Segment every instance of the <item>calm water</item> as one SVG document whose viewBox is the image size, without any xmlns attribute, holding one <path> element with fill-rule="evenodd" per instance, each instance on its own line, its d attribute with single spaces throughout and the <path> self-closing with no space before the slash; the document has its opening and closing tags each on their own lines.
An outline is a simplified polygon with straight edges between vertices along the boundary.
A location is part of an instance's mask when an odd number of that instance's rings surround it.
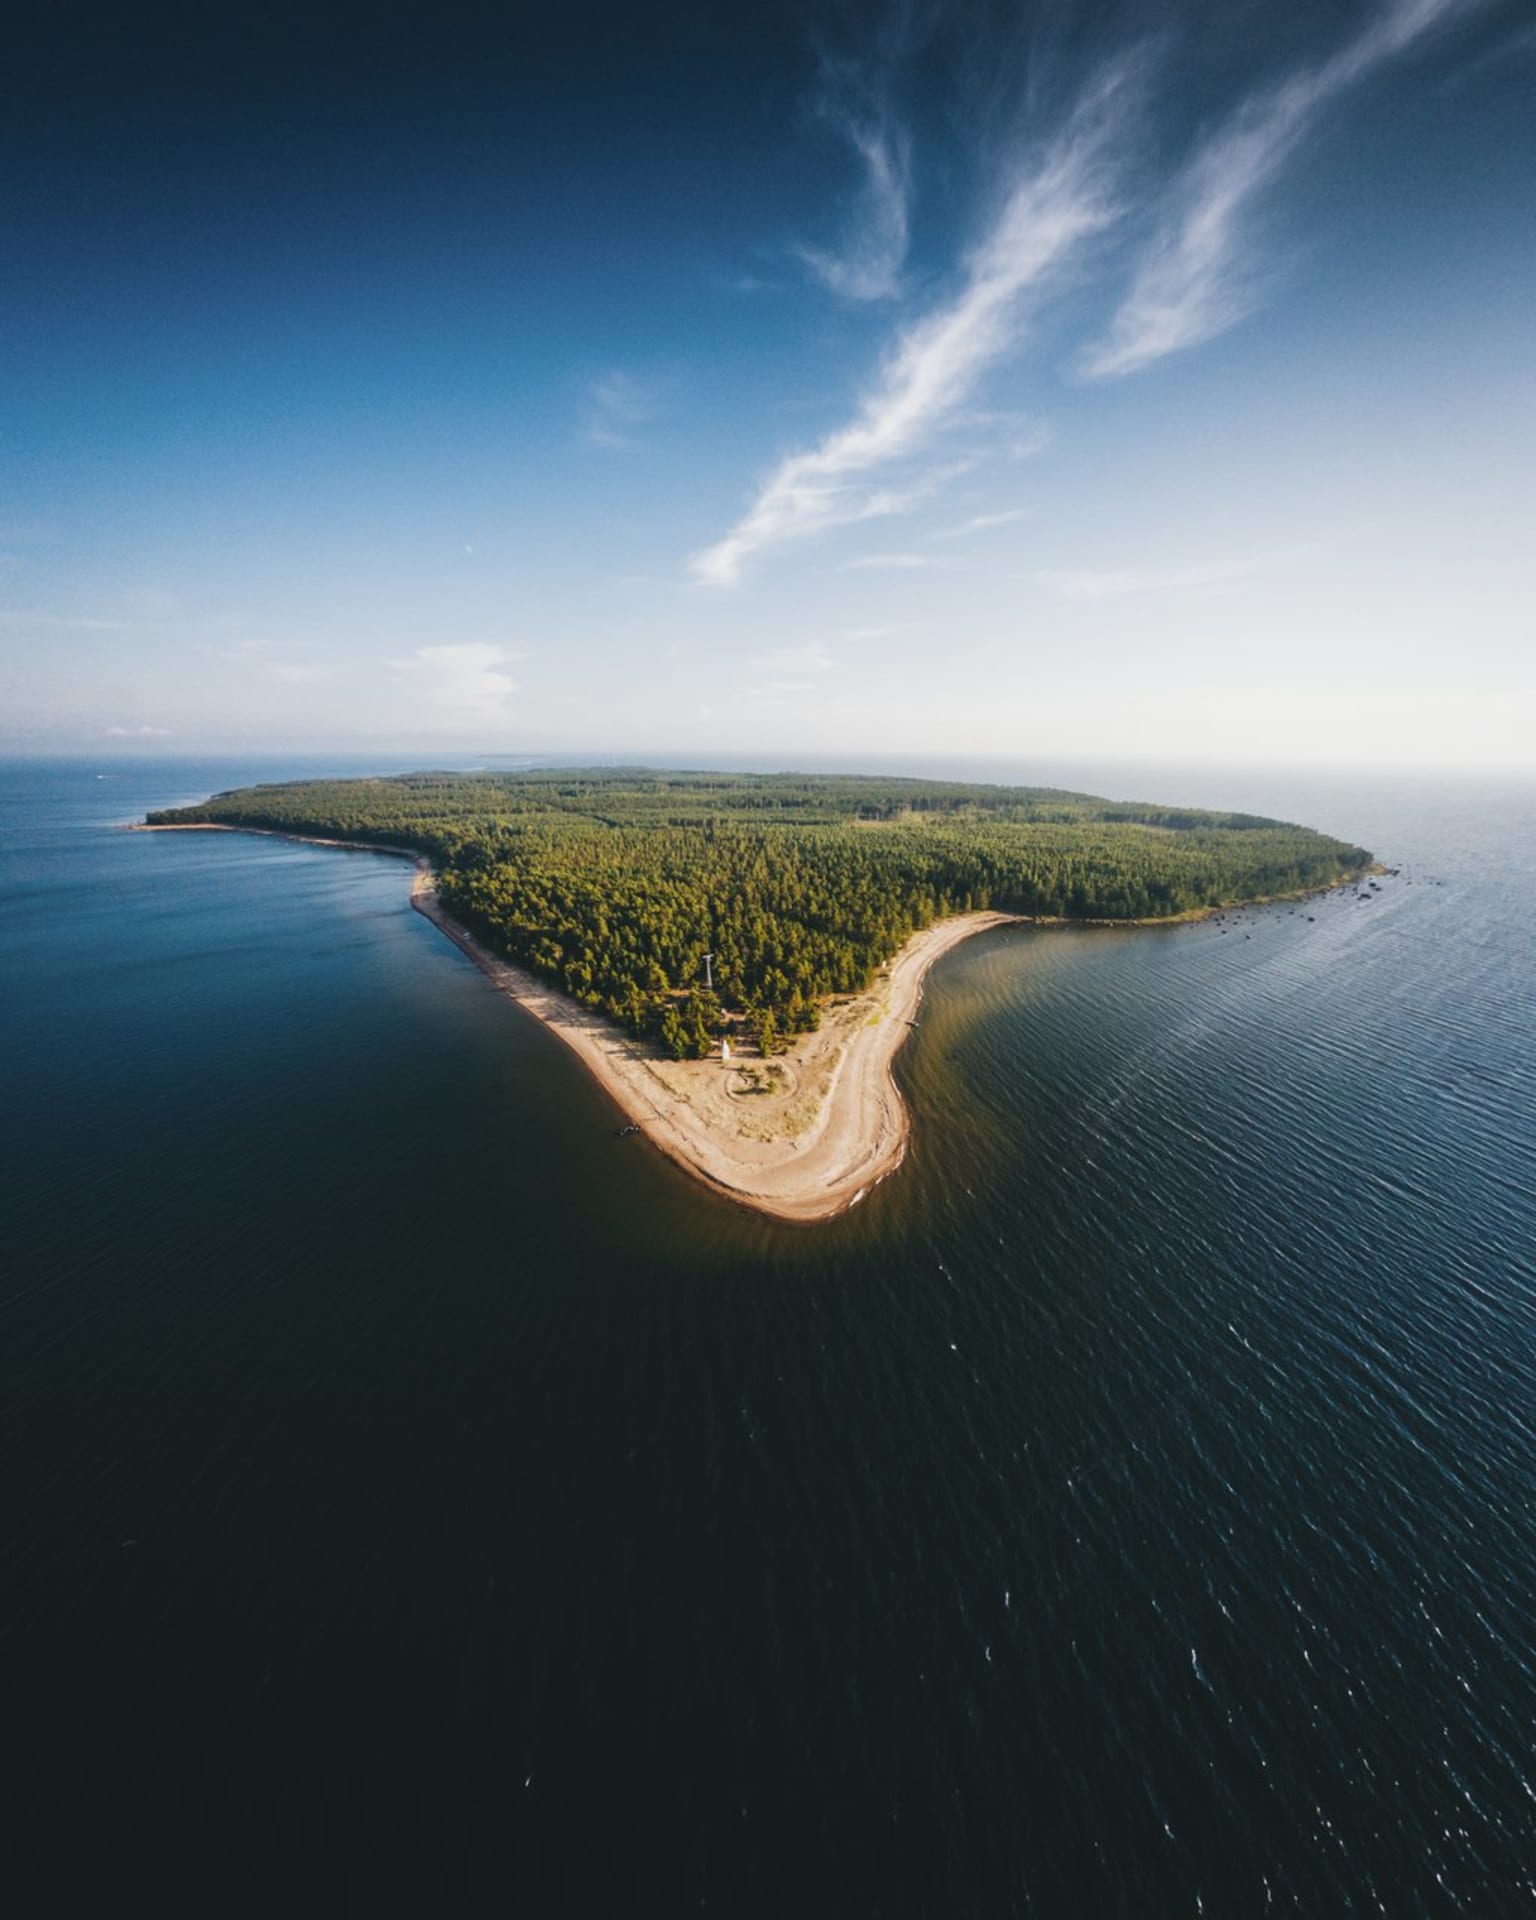
<svg viewBox="0 0 1536 1920">
<path fill-rule="evenodd" d="M 0 767 L 0 999 L 6 1067 L 2 1318 L 6 1881 L 12 1911 L 487 1915 L 1498 1915 L 1530 1912 L 1536 1880 L 1536 985 L 1536 791 L 1162 779 L 1157 796 L 1260 807 L 1361 839 L 1405 869 L 1369 906 L 1346 897 L 1179 932 L 988 935 L 942 963 L 901 1070 L 918 1120 L 913 1160 L 848 1219 L 808 1232 L 757 1220 L 698 1190 L 633 1139 L 565 1055 L 408 909 L 398 863 L 227 836 L 125 836 L 111 822 L 242 780 L 311 770 L 270 760 L 245 766 Z"/>
</svg>

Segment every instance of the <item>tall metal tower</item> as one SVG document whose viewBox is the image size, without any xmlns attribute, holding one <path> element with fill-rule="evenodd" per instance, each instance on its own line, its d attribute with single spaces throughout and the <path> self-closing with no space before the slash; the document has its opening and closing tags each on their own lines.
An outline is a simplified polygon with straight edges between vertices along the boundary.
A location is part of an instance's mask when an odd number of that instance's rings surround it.
<svg viewBox="0 0 1536 1920">
<path fill-rule="evenodd" d="M 712 953 L 704 953 L 703 960 L 706 971 L 706 990 L 713 992 L 712 973 L 711 965 L 713 957 Z"/>
</svg>

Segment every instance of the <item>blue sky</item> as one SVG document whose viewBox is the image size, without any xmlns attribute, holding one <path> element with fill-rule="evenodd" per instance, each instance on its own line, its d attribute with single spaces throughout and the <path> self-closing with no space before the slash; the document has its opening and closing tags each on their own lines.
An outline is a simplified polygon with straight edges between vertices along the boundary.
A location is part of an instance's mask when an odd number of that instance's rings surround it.
<svg viewBox="0 0 1536 1920">
<path fill-rule="evenodd" d="M 145 9 L 46 11 L 3 81 L 4 273 L 0 280 L 0 750 L 414 749 L 460 758 L 499 752 L 967 754 L 1530 766 L 1535 682 L 1536 28 L 1502 0 L 1385 0 L 1337 6 L 920 7 L 890 9 L 574 8 L 555 25 L 484 8 L 207 18 Z"/>
</svg>

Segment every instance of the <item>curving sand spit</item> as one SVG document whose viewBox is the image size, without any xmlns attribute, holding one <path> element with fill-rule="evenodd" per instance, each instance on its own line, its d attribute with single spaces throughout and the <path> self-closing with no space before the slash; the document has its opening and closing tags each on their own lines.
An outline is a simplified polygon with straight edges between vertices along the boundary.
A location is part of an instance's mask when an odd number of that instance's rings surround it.
<svg viewBox="0 0 1536 1920">
<path fill-rule="evenodd" d="M 523 1005 L 569 1045 L 627 1115 L 659 1149 L 695 1176 L 736 1201 L 785 1220 L 815 1223 L 849 1208 L 901 1163 L 911 1124 L 890 1070 L 919 1004 L 924 974 L 939 956 L 971 935 L 1016 920 L 1009 914 L 977 911 L 938 923 L 913 937 L 868 991 L 832 1004 L 818 1033 L 801 1037 L 781 1060 L 671 1062 L 488 949 L 442 909 L 430 872 L 421 869 L 412 888 L 412 903 L 479 965 L 496 986 Z"/>
<path fill-rule="evenodd" d="M 496 954 L 445 912 L 427 862 L 418 859 L 411 904 L 454 942 L 496 986 L 541 1020 L 570 1047 L 623 1111 L 662 1152 L 717 1191 L 764 1213 L 795 1222 L 825 1221 L 852 1206 L 902 1162 L 910 1135 L 910 1119 L 892 1076 L 892 1063 L 915 1018 L 925 974 L 940 956 L 973 934 L 1018 921 L 1019 915 L 976 911 L 939 922 L 913 937 L 865 993 L 832 1001 L 817 1033 L 801 1036 L 781 1057 L 674 1063 Z M 403 856 L 403 849 L 202 822 L 137 830 L 250 832 L 312 844 Z"/>
</svg>

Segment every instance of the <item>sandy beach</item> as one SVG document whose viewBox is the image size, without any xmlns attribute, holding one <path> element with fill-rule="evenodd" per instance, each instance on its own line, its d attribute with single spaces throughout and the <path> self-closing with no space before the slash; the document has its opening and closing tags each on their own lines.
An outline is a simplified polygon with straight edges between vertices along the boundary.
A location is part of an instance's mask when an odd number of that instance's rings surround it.
<svg viewBox="0 0 1536 1920">
<path fill-rule="evenodd" d="M 412 886 L 412 903 L 466 953 L 496 985 L 546 1024 L 573 1050 L 632 1122 L 668 1157 L 713 1188 L 755 1209 L 785 1220 L 815 1223 L 847 1210 L 901 1163 L 911 1124 L 890 1069 L 911 1028 L 927 971 L 941 955 L 973 934 L 1014 922 L 1017 916 L 982 911 L 944 920 L 913 937 L 867 992 L 838 999 L 824 1011 L 822 1027 L 771 1061 L 743 1059 L 672 1062 L 492 952 L 443 910 L 429 871 L 421 867 Z"/>
<path fill-rule="evenodd" d="M 674 1063 L 490 950 L 444 910 L 427 861 L 417 858 L 411 904 L 458 946 L 496 986 L 537 1018 L 569 1046 L 624 1113 L 669 1158 L 720 1193 L 776 1218 L 808 1223 L 832 1218 L 853 1205 L 902 1162 L 910 1135 L 909 1115 L 892 1076 L 892 1063 L 916 1016 L 926 972 L 941 955 L 972 935 L 1020 920 L 1001 912 L 975 912 L 942 920 L 913 937 L 864 994 L 837 997 L 823 1009 L 822 1025 L 767 1062 L 752 1056 Z M 415 858 L 402 848 L 202 822 L 135 830 L 249 832 L 311 844 Z"/>
</svg>

